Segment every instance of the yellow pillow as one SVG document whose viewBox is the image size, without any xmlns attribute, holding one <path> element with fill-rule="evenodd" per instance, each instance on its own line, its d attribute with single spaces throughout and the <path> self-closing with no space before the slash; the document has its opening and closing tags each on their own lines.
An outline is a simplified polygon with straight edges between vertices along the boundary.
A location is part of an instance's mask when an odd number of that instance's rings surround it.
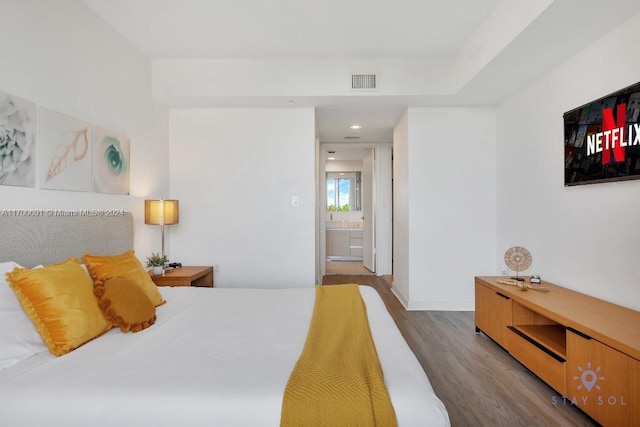
<svg viewBox="0 0 640 427">
<path fill-rule="evenodd" d="M 33 270 L 17 268 L 7 275 L 8 282 L 15 292 L 23 308 L 34 324 L 40 335 L 52 354 L 59 356 L 63 355 L 106 332 L 111 328 L 110 322 L 106 321 L 99 307 L 93 291 L 93 285 L 90 278 L 77 261 L 69 260 L 65 262 Z"/>
<path fill-rule="evenodd" d="M 120 278 L 113 278 L 102 282 L 96 282 L 94 292 L 99 299 L 99 306 L 103 311 L 105 318 L 110 321 L 112 325 L 117 326 L 124 332 L 138 332 L 149 327 L 155 323 L 156 315 L 155 307 L 151 301 L 140 287 L 134 282 L 128 279 Z"/>
<path fill-rule="evenodd" d="M 135 255 L 134 251 L 131 250 L 119 255 L 107 256 L 96 256 L 88 254 L 82 257 L 83 261 L 95 282 L 99 281 L 104 282 L 109 279 L 117 277 L 129 279 L 138 284 L 150 299 L 155 307 L 159 306 L 165 303 L 160 293 L 151 278 Z"/>
</svg>

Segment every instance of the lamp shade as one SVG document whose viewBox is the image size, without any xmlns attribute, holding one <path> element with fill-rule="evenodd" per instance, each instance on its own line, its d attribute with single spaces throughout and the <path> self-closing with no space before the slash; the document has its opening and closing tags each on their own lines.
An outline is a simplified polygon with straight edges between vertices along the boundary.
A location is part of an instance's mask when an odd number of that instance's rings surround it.
<svg viewBox="0 0 640 427">
<path fill-rule="evenodd" d="M 179 221 L 179 200 L 167 200 L 161 199 L 159 200 L 145 200 L 145 224 L 164 225 L 168 225 L 177 224 Z"/>
</svg>

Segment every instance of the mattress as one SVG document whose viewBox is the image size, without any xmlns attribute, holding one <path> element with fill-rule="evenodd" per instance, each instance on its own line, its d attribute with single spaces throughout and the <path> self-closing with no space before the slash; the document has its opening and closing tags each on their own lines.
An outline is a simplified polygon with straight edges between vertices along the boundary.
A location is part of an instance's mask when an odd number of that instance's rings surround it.
<svg viewBox="0 0 640 427">
<path fill-rule="evenodd" d="M 116 328 L 62 357 L 43 352 L 0 372 L 0 425 L 15 426 L 144 426 L 278 426 L 285 386 L 304 345 L 313 308 L 315 293 L 314 288 L 254 290 L 248 289 L 162 287 L 160 291 L 168 303 L 157 308 L 157 324 L 138 333 L 122 333 Z M 361 294 L 366 304 L 372 333 L 388 389 L 400 426 L 446 426 L 450 423 L 445 407 L 435 394 L 424 372 L 394 323 L 374 288 L 360 286 Z"/>
</svg>

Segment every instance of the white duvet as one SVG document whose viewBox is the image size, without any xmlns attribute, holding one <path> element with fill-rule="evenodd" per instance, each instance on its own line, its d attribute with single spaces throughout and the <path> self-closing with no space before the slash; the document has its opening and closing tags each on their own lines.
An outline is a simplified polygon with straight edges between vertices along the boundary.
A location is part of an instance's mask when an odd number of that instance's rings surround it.
<svg viewBox="0 0 640 427">
<path fill-rule="evenodd" d="M 315 289 L 258 290 L 213 288 L 159 288 L 168 303 L 157 309 L 157 323 L 150 328 L 135 334 L 126 334 L 115 329 L 62 357 L 41 353 L 0 372 L 0 426 L 6 426 L 231 426 L 279 426 L 283 394 L 288 378 L 303 348 L 314 303 Z M 422 368 L 402 337 L 376 291 L 370 287 L 360 286 L 361 293 L 366 303 L 372 332 L 390 395 L 400 426 L 449 426 L 447 411 L 435 394 Z"/>
</svg>

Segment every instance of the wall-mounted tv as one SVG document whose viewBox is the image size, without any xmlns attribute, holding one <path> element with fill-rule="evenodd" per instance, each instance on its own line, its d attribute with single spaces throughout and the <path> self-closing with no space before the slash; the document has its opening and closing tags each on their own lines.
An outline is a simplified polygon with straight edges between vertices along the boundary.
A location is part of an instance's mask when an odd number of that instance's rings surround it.
<svg viewBox="0 0 640 427">
<path fill-rule="evenodd" d="M 565 113 L 564 120 L 565 186 L 636 179 L 640 179 L 640 82 Z"/>
</svg>

